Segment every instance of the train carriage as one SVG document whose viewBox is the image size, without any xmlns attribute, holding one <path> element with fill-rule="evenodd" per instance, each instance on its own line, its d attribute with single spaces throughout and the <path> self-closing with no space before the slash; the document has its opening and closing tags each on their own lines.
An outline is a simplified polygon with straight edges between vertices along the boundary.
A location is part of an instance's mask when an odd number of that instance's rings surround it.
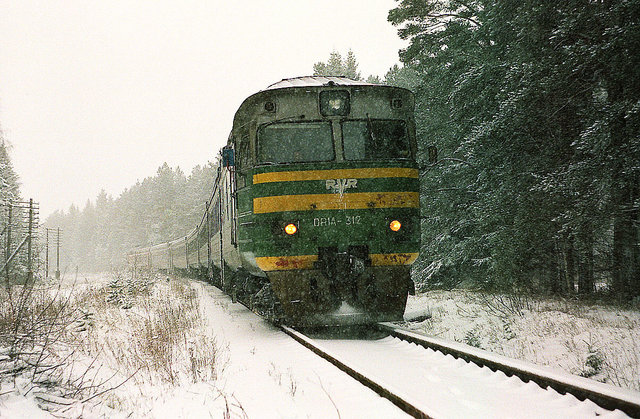
<svg viewBox="0 0 640 419">
<path fill-rule="evenodd" d="M 198 268 L 221 276 L 221 285 L 228 291 L 263 311 L 270 311 L 290 323 L 302 325 L 364 323 L 401 318 L 409 291 L 413 289 L 409 268 L 418 256 L 420 235 L 418 179 L 413 96 L 407 89 L 363 83 L 339 77 L 304 77 L 283 80 L 247 98 L 236 113 L 228 143 L 224 149 L 214 190 L 200 225 L 188 236 L 165 245 L 167 256 L 164 261 L 157 255 L 158 247 L 134 250 L 129 256 L 133 263 L 160 268 Z"/>
</svg>

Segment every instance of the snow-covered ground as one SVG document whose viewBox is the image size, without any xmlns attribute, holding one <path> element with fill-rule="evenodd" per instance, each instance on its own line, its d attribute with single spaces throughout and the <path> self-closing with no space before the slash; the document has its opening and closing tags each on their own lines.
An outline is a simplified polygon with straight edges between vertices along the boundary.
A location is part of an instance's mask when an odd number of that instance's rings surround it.
<svg viewBox="0 0 640 419">
<path fill-rule="evenodd" d="M 496 372 L 441 352 L 419 346 L 398 338 L 388 336 L 377 339 L 354 340 L 344 339 L 332 339 L 320 341 L 321 346 L 328 349 L 330 353 L 365 375 L 392 389 L 394 393 L 401 396 L 430 417 L 458 419 L 475 418 L 509 418 L 513 419 L 552 418 L 627 418 L 620 410 L 609 411 L 598 406 L 590 400 L 580 401 L 572 395 L 563 394 L 541 387 L 533 382 L 524 382 L 516 376 L 509 377 L 500 371 Z"/>
<path fill-rule="evenodd" d="M 241 305 L 236 304 L 214 287 L 197 281 L 156 279 L 146 292 L 133 297 L 127 291 L 119 295 L 108 284 L 113 281 L 109 276 L 88 278 L 76 284 L 74 292 L 86 293 L 86 288 L 92 288 L 95 301 L 87 301 L 84 310 L 91 312 L 91 324 L 80 335 L 75 347 L 85 355 L 85 365 L 97 357 L 87 376 L 112 377 L 105 388 L 120 386 L 86 403 L 69 407 L 44 403 L 33 394 L 25 377 L 19 377 L 15 385 L 6 379 L 0 390 L 0 417 L 49 417 L 47 413 L 37 409 L 37 404 L 54 409 L 57 416 L 116 417 L 198 418 L 203 417 L 294 418 L 358 417 L 379 418 L 408 417 L 402 411 L 314 354 Z M 153 340 L 172 341 L 146 322 L 159 314 L 172 318 L 171 309 L 159 308 L 163 305 L 179 309 L 192 318 L 178 341 L 168 342 L 174 349 L 171 355 L 161 348 L 154 347 Z M 198 316 L 186 308 L 184 295 L 177 295 L 176 291 L 193 294 L 198 302 Z M 159 336 L 143 337 L 149 328 Z M 164 361 L 165 365 L 156 365 L 154 357 Z M 208 359 L 204 358 L 203 348 L 210 350 Z M 164 320 L 159 324 L 171 327 L 171 323 Z M 213 365 L 206 375 L 201 372 Z M 85 369 L 76 367 L 81 375 Z"/>
<path fill-rule="evenodd" d="M 421 333 L 449 340 L 461 342 L 512 358 L 525 360 L 536 364 L 560 368 L 565 371 L 640 392 L 640 311 L 624 310 L 563 300 L 535 300 L 531 298 L 480 294 L 463 290 L 448 291 L 430 291 L 409 299 L 407 313 L 429 311 L 432 317 L 426 320 L 404 324 L 409 328 Z"/>
<path fill-rule="evenodd" d="M 80 315 L 69 335 L 67 351 L 75 353 L 64 377 L 89 377 L 103 383 L 100 389 L 81 398 L 96 397 L 83 403 L 54 398 L 63 395 L 58 386 L 39 384 L 35 389 L 26 372 L 13 379 L 5 376 L 0 386 L 0 418 L 52 417 L 38 406 L 51 409 L 57 417 L 217 417 L 262 418 L 336 417 L 347 418 L 376 417 L 383 418 L 406 417 L 400 410 L 312 353 L 208 284 L 176 278 L 156 277 L 131 282 L 125 275 L 116 280 L 112 274 L 81 276 L 78 281 L 67 280 L 64 285 L 65 295 L 73 292 Z M 420 295 L 409 300 L 408 313 L 431 312 L 431 319 L 408 323 L 409 327 L 430 334 L 475 345 L 505 355 L 588 375 L 638 390 L 640 314 L 555 302 L 520 304 L 461 291 L 438 291 Z M 0 344 L 0 373 L 6 361 Z M 63 360 L 65 354 L 60 350 L 57 355 Z"/>
</svg>

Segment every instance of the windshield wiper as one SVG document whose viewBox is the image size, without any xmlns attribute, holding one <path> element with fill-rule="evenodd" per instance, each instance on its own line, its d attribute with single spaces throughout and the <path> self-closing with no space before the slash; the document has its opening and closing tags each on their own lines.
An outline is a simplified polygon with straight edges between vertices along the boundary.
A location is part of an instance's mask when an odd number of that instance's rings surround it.
<svg viewBox="0 0 640 419">
<path fill-rule="evenodd" d="M 273 124 L 276 123 L 288 120 L 297 119 L 299 119 L 304 120 L 306 116 L 304 115 L 295 115 L 293 116 L 289 116 L 280 118 L 269 122 L 263 125 L 263 127 L 265 127 Z"/>
<path fill-rule="evenodd" d="M 369 131 L 370 136 L 373 142 L 374 148 L 377 148 L 377 140 L 374 134 L 373 126 L 369 114 L 367 113 L 366 115 L 367 119 L 367 123 Z"/>
</svg>

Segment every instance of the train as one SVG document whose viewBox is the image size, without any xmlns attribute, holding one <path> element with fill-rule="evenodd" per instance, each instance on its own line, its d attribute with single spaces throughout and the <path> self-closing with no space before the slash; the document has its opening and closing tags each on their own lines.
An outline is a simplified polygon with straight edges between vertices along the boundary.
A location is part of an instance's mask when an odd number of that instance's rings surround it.
<svg viewBox="0 0 640 419">
<path fill-rule="evenodd" d="M 408 295 L 416 291 L 411 276 L 411 266 L 419 255 L 420 231 L 419 167 L 416 161 L 417 148 L 413 93 L 405 88 L 360 82 L 343 77 L 312 76 L 284 79 L 246 98 L 236 112 L 227 144 L 219 151 L 219 163 L 213 190 L 203 210 L 202 220 L 187 236 L 152 246 L 132 249 L 126 257 L 131 267 L 196 273 L 212 281 L 232 297 L 272 320 L 298 326 L 318 326 L 372 323 L 402 319 Z"/>
</svg>

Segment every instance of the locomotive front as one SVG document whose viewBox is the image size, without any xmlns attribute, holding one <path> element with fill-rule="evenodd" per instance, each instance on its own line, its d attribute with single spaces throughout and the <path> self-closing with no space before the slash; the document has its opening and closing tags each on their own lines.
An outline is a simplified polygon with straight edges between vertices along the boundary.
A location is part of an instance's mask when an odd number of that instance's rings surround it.
<svg viewBox="0 0 640 419">
<path fill-rule="evenodd" d="M 409 267 L 418 257 L 420 235 L 418 169 L 415 159 L 416 151 L 413 94 L 406 89 L 361 83 L 342 78 L 310 77 L 284 80 L 248 98 L 236 113 L 232 138 L 236 152 L 237 242 L 242 266 L 253 275 L 267 277 L 288 321 L 303 325 L 358 323 L 400 319 L 403 314 L 408 294 L 413 288 Z"/>
</svg>

